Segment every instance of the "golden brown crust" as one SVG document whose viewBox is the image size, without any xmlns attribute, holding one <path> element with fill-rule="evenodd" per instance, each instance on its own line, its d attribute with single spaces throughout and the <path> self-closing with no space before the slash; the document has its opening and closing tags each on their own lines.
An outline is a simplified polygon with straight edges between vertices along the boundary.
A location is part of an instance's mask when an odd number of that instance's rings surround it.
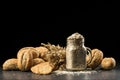
<svg viewBox="0 0 120 80">
<path fill-rule="evenodd" d="M 19 61 L 15 58 L 10 58 L 12 59 L 7 59 L 3 64 L 2 66 L 3 70 L 18 70 L 17 61 Z"/>
<path fill-rule="evenodd" d="M 45 63 L 41 63 L 36 65 L 31 68 L 31 71 L 36 74 L 50 74 L 51 73 L 53 69 L 49 63 L 50 62 L 43 62 Z"/>
<path fill-rule="evenodd" d="M 35 48 L 39 53 L 39 57 L 43 57 L 48 51 L 49 50 L 45 47 L 41 46 L 39 47 L 35 47 Z"/>
<path fill-rule="evenodd" d="M 94 69 L 98 67 L 100 65 L 103 58 L 103 52 L 100 50 L 96 48 L 97 49 L 92 49 L 91 51 L 92 55 L 92 59 L 91 62 L 86 66 L 88 67 Z M 86 60 L 87 58 L 87 62 L 91 59 L 90 56 L 87 56 Z"/>
<path fill-rule="evenodd" d="M 18 52 L 17 54 L 18 62 L 17 64 L 19 69 L 22 71 L 28 71 L 33 65 L 33 59 L 38 57 L 39 56 L 37 50 L 36 50 L 32 47 L 23 47 L 25 48 L 21 48 Z"/>
<path fill-rule="evenodd" d="M 102 70 L 103 69 L 112 69 L 116 66 L 116 62 L 114 58 L 112 57 L 107 57 L 103 58 L 103 59 L 101 63 Z"/>
<path fill-rule="evenodd" d="M 25 52 L 30 53 L 32 53 L 33 57 L 34 58 L 38 58 L 39 56 L 39 54 L 37 50 L 33 47 L 24 47 L 20 49 L 17 54 L 17 57 L 19 57 L 19 55 Z"/>
<path fill-rule="evenodd" d="M 37 58 L 33 59 L 33 66 L 41 63 L 46 62 L 41 58 Z"/>
</svg>

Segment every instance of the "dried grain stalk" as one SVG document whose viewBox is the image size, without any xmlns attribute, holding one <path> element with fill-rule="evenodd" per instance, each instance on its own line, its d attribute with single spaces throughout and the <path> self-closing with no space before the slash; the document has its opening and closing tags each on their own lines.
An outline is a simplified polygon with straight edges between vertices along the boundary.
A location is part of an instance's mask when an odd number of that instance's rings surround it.
<svg viewBox="0 0 120 80">
<path fill-rule="evenodd" d="M 49 50 L 45 56 L 43 57 L 42 58 L 47 61 L 51 63 L 54 67 L 54 71 L 55 70 L 59 69 L 60 65 L 61 65 L 65 63 L 65 55 L 66 57 L 65 51 L 65 47 L 61 47 L 58 43 L 58 45 L 54 45 L 48 42 L 47 44 L 43 43 L 41 43 L 42 46 L 47 48 Z"/>
</svg>

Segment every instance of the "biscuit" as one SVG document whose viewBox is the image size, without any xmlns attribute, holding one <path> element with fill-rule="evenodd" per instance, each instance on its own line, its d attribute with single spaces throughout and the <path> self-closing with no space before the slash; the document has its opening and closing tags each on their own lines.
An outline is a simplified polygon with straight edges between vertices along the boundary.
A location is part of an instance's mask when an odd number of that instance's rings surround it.
<svg viewBox="0 0 120 80">
<path fill-rule="evenodd" d="M 31 66 L 31 71 L 36 74 L 50 74 L 52 72 L 53 68 L 50 64 L 49 62 L 43 62 L 45 63 L 41 63 L 36 65 L 32 67 Z"/>
<path fill-rule="evenodd" d="M 3 64 L 2 66 L 3 70 L 18 70 L 17 61 L 19 61 L 15 58 L 10 58 L 12 59 L 7 59 Z"/>
<path fill-rule="evenodd" d="M 38 51 L 36 50 L 32 47 L 23 47 L 25 48 L 21 48 L 18 52 L 17 54 L 18 62 L 17 64 L 19 69 L 22 71 L 28 71 L 33 65 L 33 60 L 34 58 L 38 58 L 39 56 Z"/>
</svg>

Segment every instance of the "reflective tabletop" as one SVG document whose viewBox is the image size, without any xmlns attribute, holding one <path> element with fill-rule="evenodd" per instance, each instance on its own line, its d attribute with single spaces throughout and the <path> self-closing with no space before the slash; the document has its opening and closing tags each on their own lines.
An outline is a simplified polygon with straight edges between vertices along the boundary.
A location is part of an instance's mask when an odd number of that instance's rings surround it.
<svg viewBox="0 0 120 80">
<path fill-rule="evenodd" d="M 75 72 L 71 71 L 55 71 L 52 73 L 48 75 L 38 75 L 31 72 L 14 71 L 3 71 L 0 67 L 0 80 L 119 80 L 120 78 L 120 69 L 118 66 L 117 68 L 110 70 L 105 70 L 107 71 L 103 70 L 99 70 L 83 71 L 73 71 Z"/>
</svg>

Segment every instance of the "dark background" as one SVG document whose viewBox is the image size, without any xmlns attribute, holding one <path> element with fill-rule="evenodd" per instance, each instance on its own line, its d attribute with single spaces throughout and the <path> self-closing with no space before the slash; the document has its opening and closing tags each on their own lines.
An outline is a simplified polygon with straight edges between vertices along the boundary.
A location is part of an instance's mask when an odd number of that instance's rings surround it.
<svg viewBox="0 0 120 80">
<path fill-rule="evenodd" d="M 97 48 L 103 51 L 104 55 L 104 57 L 114 57 L 116 60 L 118 64 L 119 62 L 119 31 L 118 26 L 119 26 L 118 22 L 119 18 L 119 10 L 117 7 L 117 5 L 112 2 L 98 1 L 92 1 L 94 2 L 89 2 L 85 5 L 75 6 L 71 8 L 67 7 L 61 7 L 59 8 L 55 6 L 51 7 L 50 6 L 46 7 L 47 4 L 43 6 L 36 5 L 34 6 L 26 6 L 15 4 L 17 5 L 8 5 L 6 4 L 2 6 L 1 15 L 1 19 L 0 40 L 0 64 L 2 65 L 4 61 L 10 58 L 16 57 L 17 51 L 21 48 L 27 46 L 34 46 L 32 47 L 40 46 L 41 43 L 45 43 L 49 42 L 56 45 L 58 44 L 62 46 L 66 46 L 66 38 L 75 32 L 79 32 L 81 34 L 85 37 L 85 46 L 92 48 L 90 49 Z"/>
</svg>

